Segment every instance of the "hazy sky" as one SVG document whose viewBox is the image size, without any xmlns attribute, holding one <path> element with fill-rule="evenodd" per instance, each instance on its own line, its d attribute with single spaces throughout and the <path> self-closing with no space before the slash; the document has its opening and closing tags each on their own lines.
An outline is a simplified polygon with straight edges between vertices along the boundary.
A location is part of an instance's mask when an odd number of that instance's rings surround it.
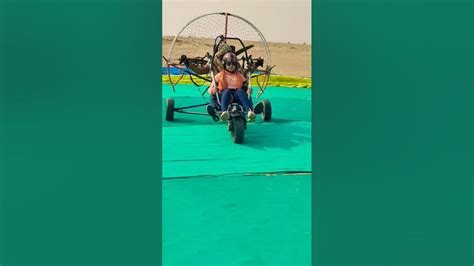
<svg viewBox="0 0 474 266">
<path fill-rule="evenodd" d="M 311 43 L 311 0 L 277 0 L 275 1 L 263 0 L 163 0 L 163 35 L 176 35 L 187 22 L 200 15 L 216 12 L 226 12 L 235 14 L 248 20 L 258 28 L 269 42 L 274 42 Z"/>
</svg>

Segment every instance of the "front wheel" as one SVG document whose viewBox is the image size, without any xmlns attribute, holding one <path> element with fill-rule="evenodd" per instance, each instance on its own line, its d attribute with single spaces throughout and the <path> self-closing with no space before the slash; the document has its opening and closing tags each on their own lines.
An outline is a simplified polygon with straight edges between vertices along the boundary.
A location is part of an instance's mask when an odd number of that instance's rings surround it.
<svg viewBox="0 0 474 266">
<path fill-rule="evenodd" d="M 234 117 L 232 118 L 232 122 L 231 135 L 234 142 L 234 143 L 238 144 L 242 144 L 244 140 L 245 123 L 245 119 L 243 117 L 239 116 L 240 117 Z"/>
</svg>

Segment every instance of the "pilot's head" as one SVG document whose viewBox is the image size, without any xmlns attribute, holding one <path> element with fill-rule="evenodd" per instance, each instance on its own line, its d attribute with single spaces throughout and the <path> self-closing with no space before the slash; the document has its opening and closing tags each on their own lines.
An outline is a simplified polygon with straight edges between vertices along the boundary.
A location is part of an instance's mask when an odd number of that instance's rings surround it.
<svg viewBox="0 0 474 266">
<path fill-rule="evenodd" d="M 224 55 L 222 60 L 222 64 L 225 70 L 226 70 L 233 73 L 234 72 L 237 70 L 237 56 L 233 53 L 229 52 Z"/>
</svg>

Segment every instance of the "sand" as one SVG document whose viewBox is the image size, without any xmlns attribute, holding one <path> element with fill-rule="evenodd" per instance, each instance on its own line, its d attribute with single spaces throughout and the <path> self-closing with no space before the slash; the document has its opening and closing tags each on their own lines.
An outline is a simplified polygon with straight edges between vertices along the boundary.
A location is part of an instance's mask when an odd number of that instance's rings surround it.
<svg viewBox="0 0 474 266">
<path fill-rule="evenodd" d="M 311 77 L 311 45 L 307 44 L 277 43 L 273 43 L 269 42 L 268 44 L 271 55 L 271 65 L 275 65 L 273 72 L 274 74 L 281 75 L 299 77 Z M 178 49 L 182 50 L 176 54 L 180 54 L 181 51 L 194 51 L 201 56 L 205 56 L 206 52 L 211 52 L 212 47 L 208 43 L 194 47 L 190 42 L 180 41 Z M 169 53 L 169 49 L 172 42 L 173 37 L 163 37 L 162 46 L 162 52 L 165 57 L 167 57 Z M 257 47 L 249 50 L 249 53 L 254 53 L 258 54 L 263 51 Z M 252 43 L 246 42 L 246 45 Z M 163 60 L 163 65 L 165 64 Z"/>
</svg>

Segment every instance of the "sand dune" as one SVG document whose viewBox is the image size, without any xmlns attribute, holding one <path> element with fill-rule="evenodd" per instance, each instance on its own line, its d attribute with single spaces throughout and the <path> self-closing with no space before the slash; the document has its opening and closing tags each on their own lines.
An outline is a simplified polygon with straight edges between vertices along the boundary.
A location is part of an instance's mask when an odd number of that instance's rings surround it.
<svg viewBox="0 0 474 266">
<path fill-rule="evenodd" d="M 268 43 L 272 59 L 271 64 L 276 66 L 272 72 L 279 75 L 283 75 L 299 77 L 311 77 L 311 45 L 305 44 L 277 43 L 272 43 Z M 194 45 L 190 42 L 183 40 L 176 46 L 177 51 L 176 54 L 187 53 L 184 51 L 192 51 L 198 55 L 203 56 L 212 49 L 212 40 L 204 40 L 198 45 Z M 173 37 L 163 37 L 162 42 L 162 52 L 165 57 L 168 57 L 170 47 Z M 257 47 L 251 49 L 249 53 L 258 55 L 263 52 L 262 47 L 255 46 Z M 251 44 L 249 41 L 245 44 Z"/>
</svg>

